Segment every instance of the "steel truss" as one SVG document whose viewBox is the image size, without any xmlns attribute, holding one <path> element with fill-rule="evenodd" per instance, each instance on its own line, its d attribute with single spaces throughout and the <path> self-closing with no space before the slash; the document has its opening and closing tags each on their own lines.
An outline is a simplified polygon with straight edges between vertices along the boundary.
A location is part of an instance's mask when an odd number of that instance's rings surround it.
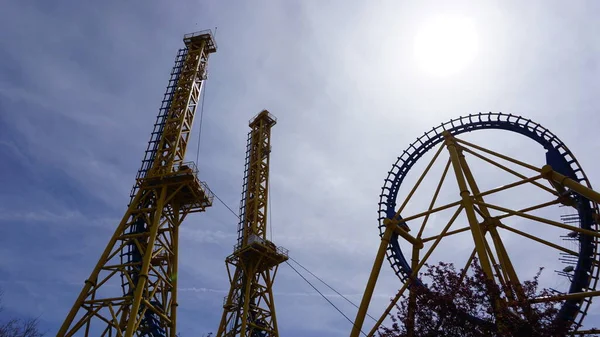
<svg viewBox="0 0 600 337">
<path fill-rule="evenodd" d="M 422 283 L 417 274 L 443 238 L 465 232 L 470 232 L 475 246 L 463 270 L 463 276 L 476 255 L 486 276 L 501 285 L 514 285 L 513 291 L 506 294 L 506 301 L 522 300 L 523 295 L 519 288 L 519 279 L 498 232 L 504 230 L 555 249 L 577 260 L 569 290 L 551 297 L 535 299 L 531 302 L 563 301 L 561 309 L 555 319 L 571 328 L 574 333 L 581 325 L 593 296 L 600 295 L 596 289 L 600 268 L 598 249 L 600 217 L 598 207 L 600 194 L 594 191 L 574 156 L 558 138 L 540 125 L 522 117 L 499 113 L 487 113 L 467 116 L 452 120 L 437 127 L 426 133 L 404 151 L 388 174 L 381 194 L 379 214 L 381 243 L 375 260 L 352 332 L 351 337 L 359 336 L 384 257 L 387 257 L 403 285 L 381 317 L 367 335 L 372 337 L 404 292 L 409 291 L 409 317 L 414 314 L 414 295 L 411 285 Z M 519 133 L 537 142 L 547 150 L 545 167 L 537 167 L 457 138 L 461 133 L 486 129 L 500 129 Z M 574 251 L 503 224 L 503 220 L 509 217 L 520 217 L 573 232 L 579 243 L 579 251 Z M 484 197 L 525 184 L 531 184 L 547 192 L 553 198 L 546 202 L 515 210 L 485 202 Z M 428 209 L 417 214 L 408 215 L 403 212 L 409 201 L 434 163 L 443 152 L 448 153 L 448 159 Z M 486 191 L 480 190 L 466 160 L 465 153 L 502 169 L 517 178 L 513 183 Z M 400 206 L 396 204 L 399 188 L 411 167 L 428 151 L 441 143 L 434 156 Z M 579 226 L 550 220 L 530 213 L 558 203 L 573 208 L 577 213 Z M 431 215 L 447 209 L 455 209 L 454 213 L 439 234 L 422 238 L 423 231 Z M 435 205 L 442 185 L 449 173 L 451 166 L 459 194 L 459 200 L 440 206 Z M 450 230 L 451 226 L 462 212 L 466 214 L 468 226 Z M 401 238 L 412 245 L 410 264 L 399 244 Z M 499 162 L 500 159 L 530 171 L 531 175 L 524 175 Z M 417 235 L 410 234 L 410 224 L 421 221 Z M 409 333 L 413 327 L 410 320 L 406 322 Z M 432 243 L 422 256 L 426 243 Z"/>
<path fill-rule="evenodd" d="M 206 71 L 208 55 L 217 50 L 210 30 L 184 35 L 185 49 L 179 51 L 154 129 L 131 195 L 132 199 L 126 212 L 58 332 L 58 336 L 102 336 L 129 337 L 133 336 L 176 337 L 176 323 L 179 227 L 189 213 L 201 212 L 212 205 L 213 196 L 206 184 L 198 179 L 196 164 L 183 162 Z"/>
<path fill-rule="evenodd" d="M 230 285 L 229 295 L 224 299 L 222 319 L 216 337 L 275 337 L 279 336 L 272 288 L 278 265 L 288 260 L 288 253 L 286 249 L 279 247 L 267 239 L 267 217 L 271 129 L 277 121 L 267 110 L 264 110 L 249 122 L 251 129 L 248 138 L 242 204 L 240 208 L 240 221 L 238 229 L 238 240 L 233 253 L 226 258 L 226 262 Z"/>
</svg>

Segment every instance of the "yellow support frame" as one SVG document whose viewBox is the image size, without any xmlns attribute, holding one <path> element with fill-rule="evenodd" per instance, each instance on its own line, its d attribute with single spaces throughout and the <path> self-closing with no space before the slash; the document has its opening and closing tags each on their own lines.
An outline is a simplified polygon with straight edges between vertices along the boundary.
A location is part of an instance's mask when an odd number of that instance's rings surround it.
<svg viewBox="0 0 600 337">
<path fill-rule="evenodd" d="M 288 259 L 287 251 L 267 240 L 267 215 L 268 197 L 271 129 L 277 121 L 267 110 L 263 111 L 250 121 L 250 137 L 247 180 L 247 189 L 244 198 L 244 211 L 241 221 L 240 243 L 236 245 L 234 253 L 226 258 L 226 263 L 230 284 L 230 290 L 224 302 L 222 317 L 216 337 L 232 337 L 236 336 L 251 337 L 264 333 L 266 337 L 279 337 L 273 293 L 273 282 L 279 265 Z"/>
<path fill-rule="evenodd" d="M 466 179 L 472 179 L 469 169 L 461 159 L 462 154 L 458 150 L 454 137 L 447 131 L 443 131 L 443 135 L 446 141 L 446 144 L 454 170 L 461 197 L 461 203 L 465 210 L 470 227 L 478 257 L 482 268 L 488 279 L 493 280 L 494 277 L 489 258 L 485 246 L 485 239 L 483 235 L 483 231 L 476 217 L 472 196 L 467 186 Z"/>
<path fill-rule="evenodd" d="M 189 34 L 184 37 L 187 53 L 160 141 L 155 160 L 147 176 L 140 177 L 136 183 L 139 189 L 97 263 L 56 336 L 105 336 L 130 337 L 156 329 L 163 331 L 166 337 L 176 337 L 177 278 L 178 268 L 178 245 L 179 227 L 188 214 L 203 211 L 212 205 L 212 196 L 204 183 L 198 180 L 194 163 L 184 164 L 183 160 L 205 73 L 209 54 L 216 50 L 210 33 L 206 31 L 197 34 Z M 129 262 L 121 260 L 122 255 L 130 254 L 133 246 L 137 254 Z M 122 276 L 125 284 L 120 284 Z"/>
<path fill-rule="evenodd" d="M 512 293 L 505 294 L 509 302 L 497 300 L 494 305 L 511 305 L 516 303 L 513 294 L 523 303 L 523 294 L 518 277 L 496 228 L 501 228 L 577 257 L 578 253 L 505 225 L 500 220 L 510 216 L 517 216 L 599 238 L 600 232 L 580 228 L 528 214 L 528 212 L 560 203 L 570 205 L 571 201 L 561 196 L 561 192 L 568 188 L 596 203 L 600 203 L 600 193 L 556 172 L 548 165 L 541 168 L 533 166 L 454 137 L 447 131 L 443 131 L 445 142 L 438 150 L 394 216 L 383 221 L 385 228 L 354 324 L 349 337 L 360 336 L 369 305 L 376 285 L 385 253 L 393 234 L 403 237 L 413 248 L 411 263 L 413 271 L 366 337 L 374 336 L 378 329 L 407 289 L 440 241 L 445 237 L 471 230 L 475 246 L 461 276 L 461 280 L 465 275 L 473 259 L 477 255 L 484 273 L 489 279 L 498 281 L 512 288 Z M 425 217 L 416 237 L 410 236 L 408 227 L 399 225 L 400 214 L 416 190 L 444 147 L 448 150 L 449 158 L 427 211 L 401 218 L 403 223 Z M 557 199 L 516 211 L 486 203 L 483 197 L 528 183 L 532 184 L 553 195 Z M 464 152 L 468 153 L 520 178 L 516 182 L 486 191 L 480 191 L 464 156 Z M 450 165 L 452 166 L 460 193 L 460 200 L 436 207 L 434 205 Z M 449 222 L 438 235 L 422 238 L 422 234 L 430 214 L 459 206 Z M 536 175 L 528 177 L 484 156 L 470 148 L 489 154 L 534 171 Z M 531 303 L 600 296 L 599 290 L 530 300 Z M 450 231 L 450 227 L 456 218 L 464 208 L 469 225 L 461 228 Z M 414 318 L 414 310 L 408 310 L 409 322 L 405 322 L 410 337 L 414 334 L 413 325 L 410 318 Z M 419 260 L 419 252 L 424 243 L 434 241 L 424 256 Z M 493 254 L 492 247 L 485 238 L 486 232 L 490 234 L 498 259 Z M 554 189 L 542 185 L 538 180 L 546 178 Z M 409 303 L 415 305 L 414 291 L 409 291 Z M 504 212 L 503 215 L 491 216 L 489 209 Z M 482 222 L 478 221 L 476 213 L 482 218 Z M 497 267 L 498 262 L 503 268 Z M 597 265 L 599 261 L 592 261 Z"/>
</svg>

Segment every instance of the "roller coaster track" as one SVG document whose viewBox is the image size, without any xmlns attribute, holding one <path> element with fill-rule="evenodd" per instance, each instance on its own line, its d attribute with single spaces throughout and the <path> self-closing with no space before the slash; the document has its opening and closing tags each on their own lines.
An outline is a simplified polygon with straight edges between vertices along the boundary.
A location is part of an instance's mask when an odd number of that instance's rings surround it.
<svg viewBox="0 0 600 337">
<path fill-rule="evenodd" d="M 420 137 L 406 149 L 393 165 L 386 178 L 380 197 L 378 215 L 380 233 L 382 237 L 385 229 L 384 219 L 394 217 L 396 210 L 396 199 L 400 187 L 411 168 L 425 153 L 444 140 L 441 132 L 448 131 L 454 135 L 478 130 L 497 129 L 518 133 L 535 141 L 546 149 L 546 162 L 556 171 L 586 186 L 591 188 L 590 182 L 573 154 L 559 138 L 541 125 L 519 116 L 509 114 L 488 112 L 484 113 L 472 114 L 454 119 L 433 128 Z M 597 263 L 593 263 L 598 256 L 598 238 L 582 234 L 579 237 L 579 257 L 575 266 L 568 293 L 596 290 L 600 271 Z M 587 297 L 582 300 L 578 299 L 565 300 L 556 318 L 563 324 L 567 324 L 575 329 L 580 327 L 591 303 L 591 299 Z M 412 270 L 399 244 L 398 235 L 394 234 L 386 252 L 387 257 L 395 273 L 405 283 Z M 590 200 L 572 192 L 571 196 L 576 202 L 579 228 L 598 231 L 598 225 L 593 219 L 593 213 L 598 214 L 598 205 Z"/>
</svg>

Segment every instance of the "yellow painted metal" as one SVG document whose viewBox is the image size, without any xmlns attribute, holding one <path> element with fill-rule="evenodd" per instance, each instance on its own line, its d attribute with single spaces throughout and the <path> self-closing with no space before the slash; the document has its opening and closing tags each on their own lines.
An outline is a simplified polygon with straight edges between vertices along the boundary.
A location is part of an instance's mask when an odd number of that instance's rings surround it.
<svg viewBox="0 0 600 337">
<path fill-rule="evenodd" d="M 403 217 L 403 222 L 407 222 L 418 218 L 438 212 L 442 211 L 443 210 L 451 208 L 455 206 L 458 206 L 462 204 L 462 200 L 461 200 L 454 202 L 437 207 L 430 210 L 419 213 L 411 216 L 405 217 Z"/>
<path fill-rule="evenodd" d="M 505 185 L 500 187 L 485 191 L 486 192 L 477 193 L 472 196 L 476 197 L 481 197 L 502 191 L 515 187 L 528 183 L 531 183 L 543 177 L 540 175 L 536 175 L 536 176 L 528 178 L 523 179 L 516 182 Z"/>
<path fill-rule="evenodd" d="M 504 269 L 502 269 L 500 264 L 495 260 L 494 253 L 491 248 L 487 240 L 484 240 L 485 246 L 491 261 L 493 267 L 496 274 L 496 277 L 501 285 L 504 287 L 508 286 L 507 285 L 507 280 L 509 280 L 509 278 Z M 513 298 L 511 292 L 506 293 L 507 297 L 508 298 Z M 485 231 L 484 234 L 484 238 L 486 234 L 486 232 Z M 507 288 L 503 288 L 501 289 L 505 289 Z M 461 281 L 462 282 L 462 278 Z"/>
<path fill-rule="evenodd" d="M 164 131 L 160 140 L 156 159 L 146 177 L 140 177 L 137 182 L 138 190 L 127 210 L 60 329 L 57 336 L 120 336 L 129 337 L 156 329 L 163 331 L 165 336 L 176 337 L 176 331 L 178 228 L 187 215 L 194 212 L 201 212 L 212 205 L 212 196 L 204 183 L 198 180 L 195 165 L 183 163 L 190 131 L 207 65 L 208 55 L 216 50 L 210 33 L 206 31 L 199 34 L 189 34 L 184 37 L 188 53 L 182 66 L 182 72 L 166 120 Z M 138 254 L 127 263 L 120 260 L 123 255 L 130 254 L 133 245 Z"/>
<path fill-rule="evenodd" d="M 147 246 L 142 249 L 143 255 L 142 266 L 138 276 L 139 278 L 135 286 L 133 299 L 131 306 L 130 313 L 139 313 L 142 300 L 142 295 L 144 291 L 148 291 L 147 287 L 149 268 L 150 270 L 151 259 L 155 257 L 155 253 L 151 253 L 151 247 Z M 156 190 L 157 199 L 158 203 L 156 208 L 151 215 L 151 221 L 148 228 L 149 232 L 148 242 L 156 242 L 159 227 L 162 213 L 167 195 L 167 186 L 161 186 L 160 190 Z M 132 335 L 134 331 L 136 331 L 144 316 L 142 315 L 139 317 L 133 316 L 128 320 L 127 331 L 131 331 Z M 157 311 L 158 315 L 163 313 Z M 148 310 L 147 307 L 141 310 Z M 172 288 L 172 283 L 168 285 Z"/>
<path fill-rule="evenodd" d="M 409 298 L 408 315 L 406 324 L 408 335 L 409 337 L 413 337 L 415 333 L 416 299 L 417 294 L 414 286 L 409 288 Z M 419 263 L 419 247 L 413 244 L 411 263 L 411 269 L 416 271 Z M 413 284 L 416 277 L 415 273 L 415 277 L 411 278 L 406 282 Z"/>
<path fill-rule="evenodd" d="M 496 226 L 507 230 L 514 233 L 538 242 L 545 245 L 556 249 L 573 256 L 578 256 L 580 255 L 576 252 L 571 250 L 548 241 L 540 238 L 536 236 L 526 233 L 511 227 L 505 225 L 501 223 L 497 223 Z"/>
<path fill-rule="evenodd" d="M 381 268 L 387 247 L 394 231 L 394 225 L 392 222 L 388 222 L 380 243 L 378 251 L 362 298 L 350 335 L 350 337 L 358 337 L 362 331 L 362 328 L 374 290 Z"/>
<path fill-rule="evenodd" d="M 242 214 L 240 239 L 232 254 L 225 259 L 230 283 L 230 290 L 224 302 L 222 318 L 217 333 L 217 337 L 228 337 L 241 336 L 245 337 L 262 336 L 275 337 L 279 336 L 272 287 L 278 265 L 284 262 L 288 259 L 287 251 L 267 240 L 267 219 L 268 189 L 271 129 L 277 120 L 266 110 L 262 110 L 250 123 L 250 141 L 247 180 L 247 189 L 244 198 L 244 207 L 245 213 Z"/>
<path fill-rule="evenodd" d="M 476 253 L 476 248 L 473 248 L 472 253 L 471 253 L 469 258 L 466 263 L 464 268 L 462 270 L 459 280 L 458 284 L 462 284 L 463 281 L 466 276 L 467 272 L 471 265 L 473 260 L 474 260 Z"/>
<path fill-rule="evenodd" d="M 448 132 L 444 130 L 443 135 L 446 142 L 446 146 L 450 155 L 461 197 L 463 206 L 470 226 L 480 264 L 484 272 L 489 279 L 493 281 L 493 274 L 487 253 L 485 249 L 483 233 L 475 214 L 473 203 L 470 192 L 467 186 L 462 165 L 457 147 L 455 138 Z"/>
<path fill-rule="evenodd" d="M 542 175 L 555 184 L 567 187 L 572 190 L 588 199 L 593 201 L 600 204 L 600 193 L 595 191 L 590 188 L 583 185 L 570 178 L 563 175 L 553 170 L 551 166 L 545 165 L 541 170 Z"/>
<path fill-rule="evenodd" d="M 393 221 L 386 221 L 386 229 L 382 237 L 378 252 L 368 281 L 367 286 L 360 305 L 350 337 L 359 337 L 370 302 L 374 288 L 376 284 L 385 252 L 393 231 Z M 426 253 L 409 277 L 409 279 L 413 279 L 417 276 L 419 271 L 440 242 L 442 238 L 454 222 L 462 210 L 463 206 L 459 206 L 439 236 Z M 395 297 L 368 336 L 371 336 L 395 305 L 410 282 L 406 282 L 404 286 Z"/>
<path fill-rule="evenodd" d="M 405 199 L 405 200 L 396 212 L 394 219 L 398 217 L 402 212 L 410 199 L 413 195 L 414 193 L 420 185 L 424 178 L 427 174 L 443 149 L 443 145 L 438 149 L 421 175 Z"/>
<path fill-rule="evenodd" d="M 423 241 L 420 239 L 416 238 L 409 234 L 405 228 L 398 225 L 398 220 L 385 219 L 383 223 L 387 226 L 392 226 L 394 230 L 394 232 L 402 237 L 406 240 L 420 249 L 423 248 Z"/>
<path fill-rule="evenodd" d="M 436 201 L 448 171 L 451 163 L 450 159 L 448 159 L 444 169 L 433 196 L 429 206 L 428 211 L 431 212 Z M 416 238 L 421 238 L 422 235 L 430 216 L 430 213 L 425 216 L 418 233 Z"/>
<path fill-rule="evenodd" d="M 422 239 L 422 242 L 426 242 L 438 239 L 438 238 L 451 236 L 457 234 L 467 231 L 471 229 L 470 226 L 466 226 L 456 230 L 449 231 L 442 236 L 441 235 L 437 235 L 429 237 Z"/>
<path fill-rule="evenodd" d="M 187 55 L 180 72 L 177 87 L 174 93 L 169 111 L 152 168 L 148 176 L 159 176 L 171 173 L 172 168 L 180 166 L 184 160 L 195 114 L 200 97 L 201 86 L 206 75 L 206 68 L 210 52 L 215 45 L 211 35 L 201 31 L 199 35 L 189 34 L 183 37 L 187 48 Z"/>
<path fill-rule="evenodd" d="M 475 201 L 475 203 L 486 206 L 486 207 L 504 212 L 510 215 L 514 215 L 518 216 L 543 223 L 544 223 L 571 231 L 573 231 L 595 237 L 600 237 L 600 232 L 584 229 L 577 227 L 554 221 L 539 217 L 519 211 L 516 211 L 495 205 Z"/>
<path fill-rule="evenodd" d="M 397 293 L 388 306 L 384 312 L 380 317 L 376 323 L 367 335 L 367 337 L 369 337 L 374 336 L 374 335 L 382 324 L 385 319 L 390 313 L 391 311 L 395 306 L 397 302 L 402 296 L 405 290 L 408 288 L 409 282 L 405 282 L 401 288 Z"/>
<path fill-rule="evenodd" d="M 596 329 L 592 328 L 593 329 L 584 330 L 580 330 L 569 333 L 572 336 L 578 336 L 583 335 L 588 336 L 588 335 L 592 336 L 592 334 L 600 334 L 600 329 Z"/>
<path fill-rule="evenodd" d="M 441 150 L 436 153 L 392 219 L 382 221 L 386 227 L 350 337 L 359 337 L 386 250 L 393 232 L 413 245 L 412 273 L 367 336 L 373 336 L 391 311 L 442 238 L 470 230 L 473 236 L 475 247 L 459 279 L 464 278 L 475 255 L 479 255 L 479 262 L 486 276 L 492 280 L 496 279 L 503 285 L 510 284 L 515 292 L 506 294 L 508 300 L 514 300 L 514 295 L 524 299 L 518 277 L 496 227 L 500 227 L 577 257 L 575 252 L 534 236 L 506 226 L 499 221 L 504 218 L 515 215 L 592 236 L 600 237 L 600 233 L 537 217 L 526 213 L 535 210 L 560 203 L 570 205 L 569 201 L 559 195 L 568 188 L 597 203 L 600 203 L 600 194 L 585 186 L 552 170 L 549 166 L 539 168 L 454 137 L 446 130 L 443 134 L 445 141 L 445 145 L 450 157 L 427 211 L 401 218 L 403 224 L 425 216 L 416 238 L 407 233 L 409 229 L 399 223 L 399 216 L 438 156 Z M 558 197 L 558 199 L 526 208 L 519 211 L 515 211 L 486 203 L 482 197 L 522 185 L 530 183 Z M 520 178 L 521 180 L 483 192 L 480 191 L 465 158 L 463 150 Z M 433 208 L 450 163 L 452 164 L 462 200 Z M 459 206 L 452 218 L 440 234 L 422 239 L 421 235 L 430 215 L 455 206 Z M 474 151 L 464 146 L 470 147 L 534 171 L 536 175 L 528 177 Z M 470 226 L 448 231 L 451 225 L 464 208 Z M 551 301 L 600 295 L 598 291 L 584 293 L 570 294 L 552 297 Z M 435 240 L 420 262 L 418 256 L 423 243 Z M 490 235 L 499 261 L 496 261 L 492 248 L 485 237 L 488 231 Z M 549 179 L 555 190 L 537 182 L 543 178 Z M 406 322 L 410 336 L 412 332 L 410 320 L 414 317 L 409 305 L 409 322 Z M 489 208 L 507 213 L 492 217 Z M 509 302 L 494 300 L 493 306 L 506 306 Z M 408 301 L 414 305 L 415 298 L 412 291 Z M 477 219 L 476 212 L 484 220 L 480 223 Z M 530 310 L 524 306 L 522 310 Z"/>
<path fill-rule="evenodd" d="M 415 271 L 414 269 L 412 274 L 415 278 L 418 272 L 423 266 L 426 262 L 437 246 L 441 241 L 442 238 L 445 237 L 449 229 L 458 217 L 464 208 L 462 205 L 457 208 L 455 212 L 447 224 L 442 230 L 434 242 L 429 248 L 426 253 L 420 261 Z"/>
<path fill-rule="evenodd" d="M 476 250 L 481 259 L 480 250 L 476 230 L 480 230 L 481 234 L 481 238 L 490 261 L 481 261 L 480 264 L 489 279 L 494 280 L 494 275 L 492 271 L 487 272 L 485 265 L 490 262 L 496 271 L 496 276 L 499 282 L 507 287 L 505 291 L 507 298 L 513 298 L 513 291 L 519 299 L 524 300 L 525 296 L 516 272 L 503 243 L 493 224 L 499 222 L 499 220 L 492 218 L 488 209 L 483 204 L 479 203 L 478 213 L 482 216 L 484 226 L 480 227 L 480 225 L 473 226 L 472 219 L 469 219 L 471 225 L 474 238 Z M 483 198 L 464 155 L 463 151 L 463 147 L 453 142 L 458 141 L 448 133 L 444 135 L 448 143 L 455 145 L 455 155 L 450 148 L 451 157 L 455 156 L 458 161 L 463 174 L 466 181 L 473 194 L 467 201 L 475 208 L 473 202 L 478 201 L 483 202 Z M 489 232 L 495 247 L 495 250 L 502 268 L 498 268 L 495 262 L 493 253 L 485 237 L 486 232 Z M 492 298 L 492 304 L 495 310 L 505 306 L 506 302 L 499 297 Z M 506 328 L 504 321 L 501 317 L 497 317 L 499 325 L 499 332 L 502 333 Z M 478 147 L 480 150 L 484 150 L 488 153 L 492 151 Z M 525 166 L 529 164 L 520 163 Z M 468 209 L 467 216 L 469 217 Z"/>
<path fill-rule="evenodd" d="M 179 226 L 174 226 L 171 231 L 172 249 L 172 253 L 170 261 L 169 261 L 171 269 L 170 282 L 171 280 L 172 289 L 178 289 L 178 280 L 179 270 L 178 266 L 179 246 Z M 178 291 L 172 291 L 171 299 L 170 316 L 171 323 L 173 327 L 177 328 L 177 321 Z M 174 217 L 175 223 L 181 223 L 180 214 L 178 211 L 174 212 Z M 178 210 L 180 209 L 179 205 L 175 205 L 174 209 Z"/>
<path fill-rule="evenodd" d="M 467 147 L 462 147 L 462 150 L 472 155 L 497 167 L 518 177 L 522 179 L 528 179 L 526 176 L 501 164 L 478 153 L 472 150 Z M 558 196 L 557 192 L 545 186 L 534 180 L 535 181 L 531 181 L 532 184 L 548 192 Z M 506 158 L 506 156 L 502 155 L 490 150 L 485 149 L 489 153 L 498 156 L 501 158 Z M 540 170 L 536 168 L 535 172 L 540 172 Z M 521 163 L 520 160 L 516 162 Z M 481 149 L 483 148 L 477 147 Z"/>
<path fill-rule="evenodd" d="M 561 198 L 554 200 L 548 202 L 535 205 L 522 209 L 521 209 L 516 212 L 526 213 L 535 210 L 547 207 L 561 203 Z M 511 216 L 514 214 L 510 214 L 506 213 L 508 214 L 500 215 L 496 216 L 495 219 L 500 220 Z"/>
<path fill-rule="evenodd" d="M 537 172 L 541 172 L 540 168 L 534 166 L 523 162 L 518 160 L 496 152 L 479 146 L 461 139 L 452 137 L 457 143 L 463 144 L 481 151 L 500 158 L 513 163 Z M 449 132 L 445 131 L 450 136 Z"/>
<path fill-rule="evenodd" d="M 514 287 L 517 296 L 523 299 L 524 297 L 517 274 L 503 243 L 495 227 L 488 225 L 487 228 L 493 241 L 498 258 L 499 261 L 502 266 L 502 271 L 506 273 L 505 276 L 506 285 L 512 288 Z M 473 193 L 473 199 L 479 201 L 484 201 L 479 188 L 467 162 L 461 147 L 459 147 L 458 151 L 460 163 L 467 182 Z M 486 207 L 479 204 L 479 209 L 484 219 L 484 223 L 489 224 L 494 224 L 500 221 L 496 219 L 492 219 L 490 212 Z M 485 239 L 485 231 L 483 231 L 483 240 L 487 247 L 487 242 Z M 493 264 L 493 256 L 490 251 L 490 258 Z"/>
<path fill-rule="evenodd" d="M 85 329 L 90 336 L 107 336 L 116 335 L 131 336 L 141 329 L 148 328 L 140 325 L 147 310 L 157 316 L 166 318 L 161 321 L 161 325 L 168 332 L 167 336 L 175 336 L 175 327 L 171 318 L 176 304 L 173 294 L 177 291 L 172 281 L 176 274 L 172 262 L 177 259 L 175 241 L 171 240 L 176 229 L 189 213 L 203 211 L 211 205 L 211 201 L 192 170 L 174 173 L 171 177 L 165 176 L 158 180 L 154 178 L 145 178 L 137 195 L 122 220 L 62 326 L 57 336 L 74 336 L 83 325 L 90 325 Z M 138 247 L 141 257 L 140 261 L 125 265 L 118 260 L 120 254 L 125 254 L 130 243 Z M 121 273 L 125 275 L 128 287 L 134 292 L 121 295 L 105 296 L 116 284 Z M 147 231 L 133 235 L 127 234 L 131 228 L 141 224 L 145 224 Z M 155 205 L 147 208 L 137 209 L 140 204 Z M 104 333 L 98 332 L 98 325 L 103 326 Z M 161 304 L 160 306 L 150 304 L 153 302 Z M 133 272 L 135 265 L 140 268 Z M 184 189 L 179 188 L 183 183 Z M 121 289 L 116 289 L 121 294 Z"/>
<path fill-rule="evenodd" d="M 547 297 L 541 297 L 531 300 L 530 302 L 534 303 L 547 302 L 552 302 L 565 300 L 572 299 L 582 299 L 588 297 L 600 296 L 600 291 L 590 291 L 588 292 L 570 293 L 568 294 L 558 295 Z"/>
</svg>

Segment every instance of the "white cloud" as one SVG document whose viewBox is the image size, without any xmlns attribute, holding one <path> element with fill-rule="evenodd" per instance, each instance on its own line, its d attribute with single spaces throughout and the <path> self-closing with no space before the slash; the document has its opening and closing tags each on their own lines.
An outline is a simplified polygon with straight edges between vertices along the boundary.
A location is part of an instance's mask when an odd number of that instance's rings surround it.
<svg viewBox="0 0 600 337">
<path fill-rule="evenodd" d="M 26 140 L 18 145 L 0 137 L 0 142 L 40 166 L 57 168 L 115 211 L 123 211 L 177 49 L 182 33 L 217 26 L 218 53 L 211 55 L 199 165 L 203 178 L 233 209 L 237 211 L 248 119 L 264 107 L 279 118 L 273 132 L 271 185 L 273 237 L 276 243 L 290 248 L 293 257 L 345 294 L 358 294 L 363 290 L 378 243 L 376 213 L 381 184 L 393 161 L 413 139 L 447 119 L 482 110 L 498 110 L 526 115 L 545 125 L 568 144 L 590 176 L 593 185 L 600 177 L 594 170 L 599 147 L 593 139 L 600 118 L 595 112 L 599 82 L 596 62 L 600 46 L 595 38 L 598 22 L 582 4 L 564 7 L 537 4 L 464 4 L 442 5 L 386 2 L 365 6 L 360 4 L 278 3 L 267 6 L 153 2 L 143 7 L 125 4 L 102 7 L 75 6 L 55 8 L 18 4 L 13 5 L 15 15 L 1 14 L 0 57 L 13 64 L 14 75 L 0 78 L 0 112 L 7 125 Z M 234 243 L 237 219 L 215 201 L 213 209 L 184 223 L 180 262 L 182 290 L 220 297 L 228 285 L 223 261 Z M 472 18 L 479 29 L 480 53 L 471 66 L 457 76 L 436 80 L 419 73 L 412 58 L 412 40 L 419 23 L 437 12 L 459 12 Z M 313 321 L 330 336 L 348 335 L 339 316 L 286 266 L 282 266 L 275 287 L 282 334 L 294 335 L 303 328 L 297 322 Z M 80 210 L 47 212 L 30 205 L 17 212 L 3 211 L 0 219 L 73 223 L 86 217 Z M 386 263 L 371 312 L 378 313 L 400 285 Z M 497 133 L 483 133 L 473 139 L 495 143 L 499 149 L 529 157 L 543 153 L 521 148 L 521 142 Z M 192 329 L 198 319 L 188 311 L 202 305 L 197 297 L 180 298 L 187 314 L 177 318 L 183 329 Z M 521 268 L 526 270 L 545 262 L 545 256 L 518 255 L 531 257 Z M 413 210 L 426 208 L 428 197 L 420 195 L 410 206 Z M 92 262 L 80 263 L 81 276 L 91 271 Z M 189 152 L 195 158 L 195 138 Z M 73 297 L 61 299 L 66 308 Z M 455 242 L 469 242 L 468 234 Z M 326 331 L 331 323 L 342 324 Z M 301 295 L 303 287 L 311 296 Z"/>
</svg>

